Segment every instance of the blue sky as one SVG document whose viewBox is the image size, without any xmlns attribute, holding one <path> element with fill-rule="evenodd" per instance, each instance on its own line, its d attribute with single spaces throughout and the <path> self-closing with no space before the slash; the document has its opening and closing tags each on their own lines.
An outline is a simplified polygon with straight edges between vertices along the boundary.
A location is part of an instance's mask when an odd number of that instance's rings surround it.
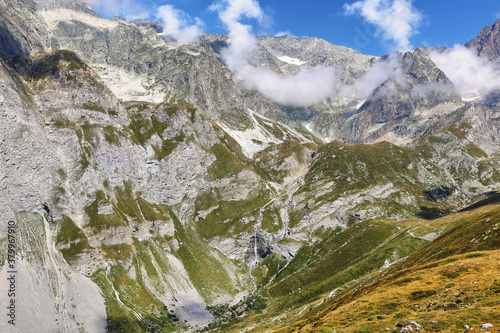
<svg viewBox="0 0 500 333">
<path fill-rule="evenodd" d="M 268 18 L 259 24 L 251 19 L 245 22 L 253 25 L 254 34 L 275 34 L 283 32 L 299 37 L 319 37 L 335 44 L 347 46 L 365 54 L 380 55 L 388 53 L 400 45 L 389 37 L 385 38 L 379 26 L 367 22 L 367 17 L 362 15 L 360 10 L 346 14 L 345 4 L 352 4 L 356 1 L 316 0 L 312 1 L 276 0 L 262 0 L 258 2 Z M 426 46 L 435 47 L 443 45 L 450 47 L 456 44 L 462 44 L 475 37 L 484 26 L 490 25 L 500 18 L 500 0 L 490 0 L 467 1 L 459 0 L 389 0 L 361 0 L 364 2 L 377 1 L 388 4 L 400 1 L 410 3 L 411 11 L 419 17 L 411 27 L 408 39 L 410 47 Z M 170 5 L 185 13 L 184 17 L 188 23 L 194 24 L 195 17 L 202 20 L 204 33 L 227 33 L 223 25 L 218 18 L 217 13 L 208 9 L 213 1 L 193 0 L 154 0 L 150 1 L 136 0 L 89 0 L 94 2 L 93 7 L 104 17 L 118 15 L 129 18 L 136 16 L 148 16 L 153 19 L 159 6 Z M 388 26 L 387 31 L 395 30 Z M 383 18 L 381 24 L 385 23 Z"/>
</svg>

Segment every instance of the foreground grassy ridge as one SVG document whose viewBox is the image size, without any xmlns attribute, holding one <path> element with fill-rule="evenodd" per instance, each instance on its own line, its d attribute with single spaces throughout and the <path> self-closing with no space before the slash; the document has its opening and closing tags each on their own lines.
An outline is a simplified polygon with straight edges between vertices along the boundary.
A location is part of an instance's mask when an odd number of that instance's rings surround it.
<svg viewBox="0 0 500 333">
<path fill-rule="evenodd" d="M 295 325 L 277 331 L 284 332 L 353 332 L 378 332 L 383 330 L 400 331 L 402 327 L 397 327 L 398 323 L 407 325 L 411 319 L 419 323 L 427 332 L 463 330 L 463 325 L 468 325 L 478 330 L 481 323 L 493 323 L 495 330 L 500 326 L 500 275 L 500 250 L 467 253 L 435 262 L 431 265 L 418 266 L 404 273 L 389 277 L 378 283 L 365 288 L 348 298 L 332 309 L 322 311 L 319 315 Z"/>
<path fill-rule="evenodd" d="M 391 262 L 408 255 L 425 245 L 427 241 L 413 237 L 405 231 L 395 226 L 383 223 L 375 223 L 361 222 L 345 230 L 340 229 L 325 231 L 324 240 L 302 248 L 291 262 L 275 279 L 269 286 L 260 290 L 259 294 L 267 298 L 268 307 L 265 312 L 251 314 L 245 318 L 234 320 L 224 327 L 228 331 L 237 331 L 257 324 L 257 328 L 249 331 L 259 332 L 266 329 L 270 329 L 281 323 L 286 323 L 305 307 L 325 297 L 333 290 L 369 275 L 373 278 L 380 276 L 379 269 L 387 260 Z M 264 260 L 255 272 L 260 287 L 271 279 L 263 273 L 273 272 L 274 274 L 285 265 L 272 256 Z"/>
<path fill-rule="evenodd" d="M 500 323 L 500 274 L 500 243 L 500 205 L 494 203 L 430 221 L 415 219 L 400 222 L 394 221 L 382 221 L 378 223 L 360 223 L 344 231 L 334 230 L 315 248 L 304 247 L 286 269 L 277 276 L 273 284 L 261 290 L 260 294 L 267 298 L 267 309 L 260 313 L 254 313 L 223 326 L 223 331 L 234 332 L 245 330 L 252 332 L 274 331 L 291 332 L 376 332 L 388 329 L 393 330 L 397 324 L 408 324 L 410 320 L 415 320 L 429 332 L 455 330 L 465 324 L 476 327 L 483 322 Z M 362 238 L 364 234 L 373 237 L 379 233 L 381 243 L 372 250 L 366 247 L 369 243 Z M 443 232 L 442 236 L 430 242 L 413 237 L 425 235 L 436 230 Z M 278 263 L 272 258 L 266 262 L 268 271 L 275 270 Z M 395 263 L 386 270 L 379 270 L 385 259 Z M 262 267 L 255 271 L 260 282 L 266 269 Z M 344 235 L 356 235 L 347 242 L 339 244 Z M 355 256 L 348 256 L 355 249 Z"/>
<path fill-rule="evenodd" d="M 441 222 L 454 226 L 445 232 L 431 243 L 419 251 L 415 252 L 405 260 L 392 268 L 393 271 L 398 270 L 439 259 L 445 258 L 449 256 L 474 251 L 491 250 L 500 249 L 500 206 L 495 204 L 471 210 L 462 211 L 440 219 Z"/>
<path fill-rule="evenodd" d="M 308 318 L 279 330 L 285 332 L 334 332 L 375 332 L 388 329 L 393 330 L 399 322 L 406 323 L 410 320 L 415 320 L 427 331 L 450 331 L 459 329 L 466 324 L 477 329 L 481 323 L 490 322 L 497 328 L 500 324 L 500 249 L 499 238 L 500 222 L 500 205 L 488 205 L 469 212 L 459 213 L 440 219 L 445 221 L 438 221 L 457 225 L 404 260 L 394 265 L 390 270 L 390 275 L 370 285 L 343 297 L 326 303 L 320 307 Z"/>
<path fill-rule="evenodd" d="M 393 257 L 392 261 L 405 256 L 426 244 L 426 241 L 412 237 L 404 232 L 399 231 L 394 227 L 381 223 L 374 223 L 362 222 L 342 231 L 333 231 L 323 240 L 311 246 L 303 247 L 296 255 L 294 259 L 283 273 L 276 278 L 275 282 L 269 289 L 269 293 L 273 296 L 280 296 L 295 295 L 282 305 L 302 303 L 312 300 L 320 295 L 346 283 L 382 266 L 387 258 L 388 261 Z"/>
</svg>

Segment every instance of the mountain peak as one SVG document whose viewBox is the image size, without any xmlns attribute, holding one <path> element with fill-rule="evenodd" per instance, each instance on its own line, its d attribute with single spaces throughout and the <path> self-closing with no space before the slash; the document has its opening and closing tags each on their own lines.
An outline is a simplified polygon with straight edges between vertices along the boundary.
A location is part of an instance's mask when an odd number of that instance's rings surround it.
<svg viewBox="0 0 500 333">
<path fill-rule="evenodd" d="M 479 35 L 465 44 L 465 46 L 469 48 L 474 50 L 480 56 L 484 56 L 493 61 L 498 62 L 498 58 L 500 57 L 500 19 L 493 24 L 493 25 L 485 27 L 480 31 Z"/>
<path fill-rule="evenodd" d="M 350 135 L 346 141 L 352 143 L 358 143 L 399 138 L 395 141 L 410 143 L 415 138 L 425 122 L 429 122 L 430 118 L 422 118 L 421 113 L 425 110 L 432 110 L 439 106 L 442 112 L 452 111 L 462 104 L 460 96 L 455 90 L 453 84 L 422 50 L 418 49 L 414 52 L 407 52 L 403 54 L 395 54 L 398 64 L 388 79 L 376 88 L 360 108 L 358 113 L 353 120 Z"/>
<path fill-rule="evenodd" d="M 414 83 L 421 84 L 433 83 L 452 84 L 446 76 L 444 72 L 436 66 L 432 60 L 428 57 L 422 49 L 418 48 L 415 52 L 406 52 L 402 57 L 401 62 L 401 69 L 408 75 L 416 79 Z"/>
</svg>

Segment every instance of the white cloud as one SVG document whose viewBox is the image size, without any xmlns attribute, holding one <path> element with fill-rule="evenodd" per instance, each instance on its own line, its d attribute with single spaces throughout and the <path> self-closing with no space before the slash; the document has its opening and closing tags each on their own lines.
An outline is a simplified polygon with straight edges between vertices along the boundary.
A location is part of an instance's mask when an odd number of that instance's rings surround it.
<svg viewBox="0 0 500 333">
<path fill-rule="evenodd" d="M 409 39 L 417 33 L 417 29 L 423 17 L 421 13 L 412 6 L 412 0 L 364 0 L 344 5 L 345 13 L 349 15 L 359 14 L 368 22 L 377 26 L 382 34 L 383 40 L 394 42 L 394 48 L 400 51 L 408 51 L 414 49 Z"/>
<path fill-rule="evenodd" d="M 278 32 L 273 36 L 278 37 L 285 36 L 287 35 L 293 37 L 297 37 L 290 32 L 291 31 L 286 30 L 284 31 L 280 31 Z"/>
<path fill-rule="evenodd" d="M 255 89 L 278 103 L 297 106 L 306 105 L 321 101 L 333 94 L 335 83 L 334 72 L 332 68 L 318 68 L 314 70 L 302 69 L 296 75 L 290 76 L 279 75 L 268 69 L 255 67 L 249 64 L 252 52 L 257 46 L 257 41 L 252 32 L 252 26 L 241 22 L 244 19 L 253 19 L 262 22 L 266 17 L 258 2 L 254 0 L 224 0 L 211 5 L 211 10 L 217 11 L 220 19 L 228 30 L 228 47 L 220 51 L 225 63 L 236 79 L 240 79 L 247 87 Z"/>
<path fill-rule="evenodd" d="M 187 14 L 180 10 L 175 8 L 171 5 L 164 5 L 157 8 L 154 15 L 162 24 L 164 28 L 164 34 L 169 35 L 181 44 L 193 42 L 199 35 L 203 33 L 204 27 L 203 21 L 197 18 L 191 19 Z M 121 16 L 128 20 L 132 20 L 138 18 L 148 19 L 151 17 L 150 13 L 154 12 L 143 4 L 135 0 L 84 0 L 91 4 L 92 8 L 104 16 Z"/>
<path fill-rule="evenodd" d="M 459 92 L 463 94 L 474 92 L 480 94 L 484 94 L 494 89 L 500 88 L 500 71 L 494 68 L 492 64 L 486 59 L 478 56 L 471 50 L 461 45 L 457 45 L 452 48 L 448 49 L 443 52 L 433 51 L 428 55 L 433 61 L 446 75 L 453 83 Z"/>
<path fill-rule="evenodd" d="M 157 19 L 161 22 L 164 28 L 163 34 L 173 37 L 178 43 L 183 44 L 193 42 L 199 35 L 203 33 L 204 22 L 198 18 L 195 18 L 195 24 L 190 24 L 191 20 L 187 14 L 180 10 L 175 8 L 171 5 L 164 5 L 159 7 L 155 15 Z"/>
<path fill-rule="evenodd" d="M 228 47 L 222 51 L 222 55 L 229 69 L 233 71 L 238 71 L 238 69 L 248 64 L 248 60 L 250 56 L 251 51 L 255 49 L 257 45 L 257 41 L 251 32 L 253 26 L 245 24 L 239 22 L 242 18 L 255 19 L 260 22 L 264 16 L 263 12 L 256 0 L 224 0 L 210 6 L 210 10 L 217 11 L 220 19 L 228 31 Z"/>
<path fill-rule="evenodd" d="M 105 16 L 120 16 L 128 20 L 132 20 L 137 18 L 141 18 L 145 19 L 149 18 L 149 11 L 143 5 L 139 3 L 134 0 L 85 0 L 92 5 L 93 10 L 100 13 Z"/>
<path fill-rule="evenodd" d="M 355 84 L 348 86 L 342 86 L 342 93 L 343 97 L 354 96 L 361 98 L 365 98 L 376 88 L 384 82 L 393 74 L 400 70 L 399 54 L 396 52 L 392 52 L 386 59 L 377 61 L 371 69 L 353 83 Z"/>
<path fill-rule="evenodd" d="M 258 68 L 250 66 L 246 66 L 239 71 L 238 75 L 242 77 L 248 87 L 256 89 L 276 102 L 285 105 L 306 106 L 321 101 L 332 95 L 335 82 L 334 72 L 333 68 L 323 68 L 315 70 L 309 70 L 303 69 L 293 76 L 282 76 L 264 68 Z"/>
</svg>

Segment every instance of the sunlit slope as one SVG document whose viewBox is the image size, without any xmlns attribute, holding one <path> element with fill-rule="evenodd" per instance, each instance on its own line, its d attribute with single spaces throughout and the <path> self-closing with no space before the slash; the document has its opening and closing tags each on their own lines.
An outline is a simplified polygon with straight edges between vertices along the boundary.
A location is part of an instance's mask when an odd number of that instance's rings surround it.
<svg viewBox="0 0 500 333">
<path fill-rule="evenodd" d="M 284 332 L 371 332 L 390 329 L 399 331 L 413 320 L 421 326 L 421 331 L 454 331 L 462 329 L 464 324 L 479 330 L 481 324 L 490 323 L 494 325 L 489 331 L 497 331 L 500 324 L 500 250 L 500 207 L 497 203 L 445 217 L 436 222 L 457 225 L 404 260 L 394 265 L 385 277 L 367 286 L 314 309 L 314 314 L 305 319 L 280 329 Z"/>
</svg>

